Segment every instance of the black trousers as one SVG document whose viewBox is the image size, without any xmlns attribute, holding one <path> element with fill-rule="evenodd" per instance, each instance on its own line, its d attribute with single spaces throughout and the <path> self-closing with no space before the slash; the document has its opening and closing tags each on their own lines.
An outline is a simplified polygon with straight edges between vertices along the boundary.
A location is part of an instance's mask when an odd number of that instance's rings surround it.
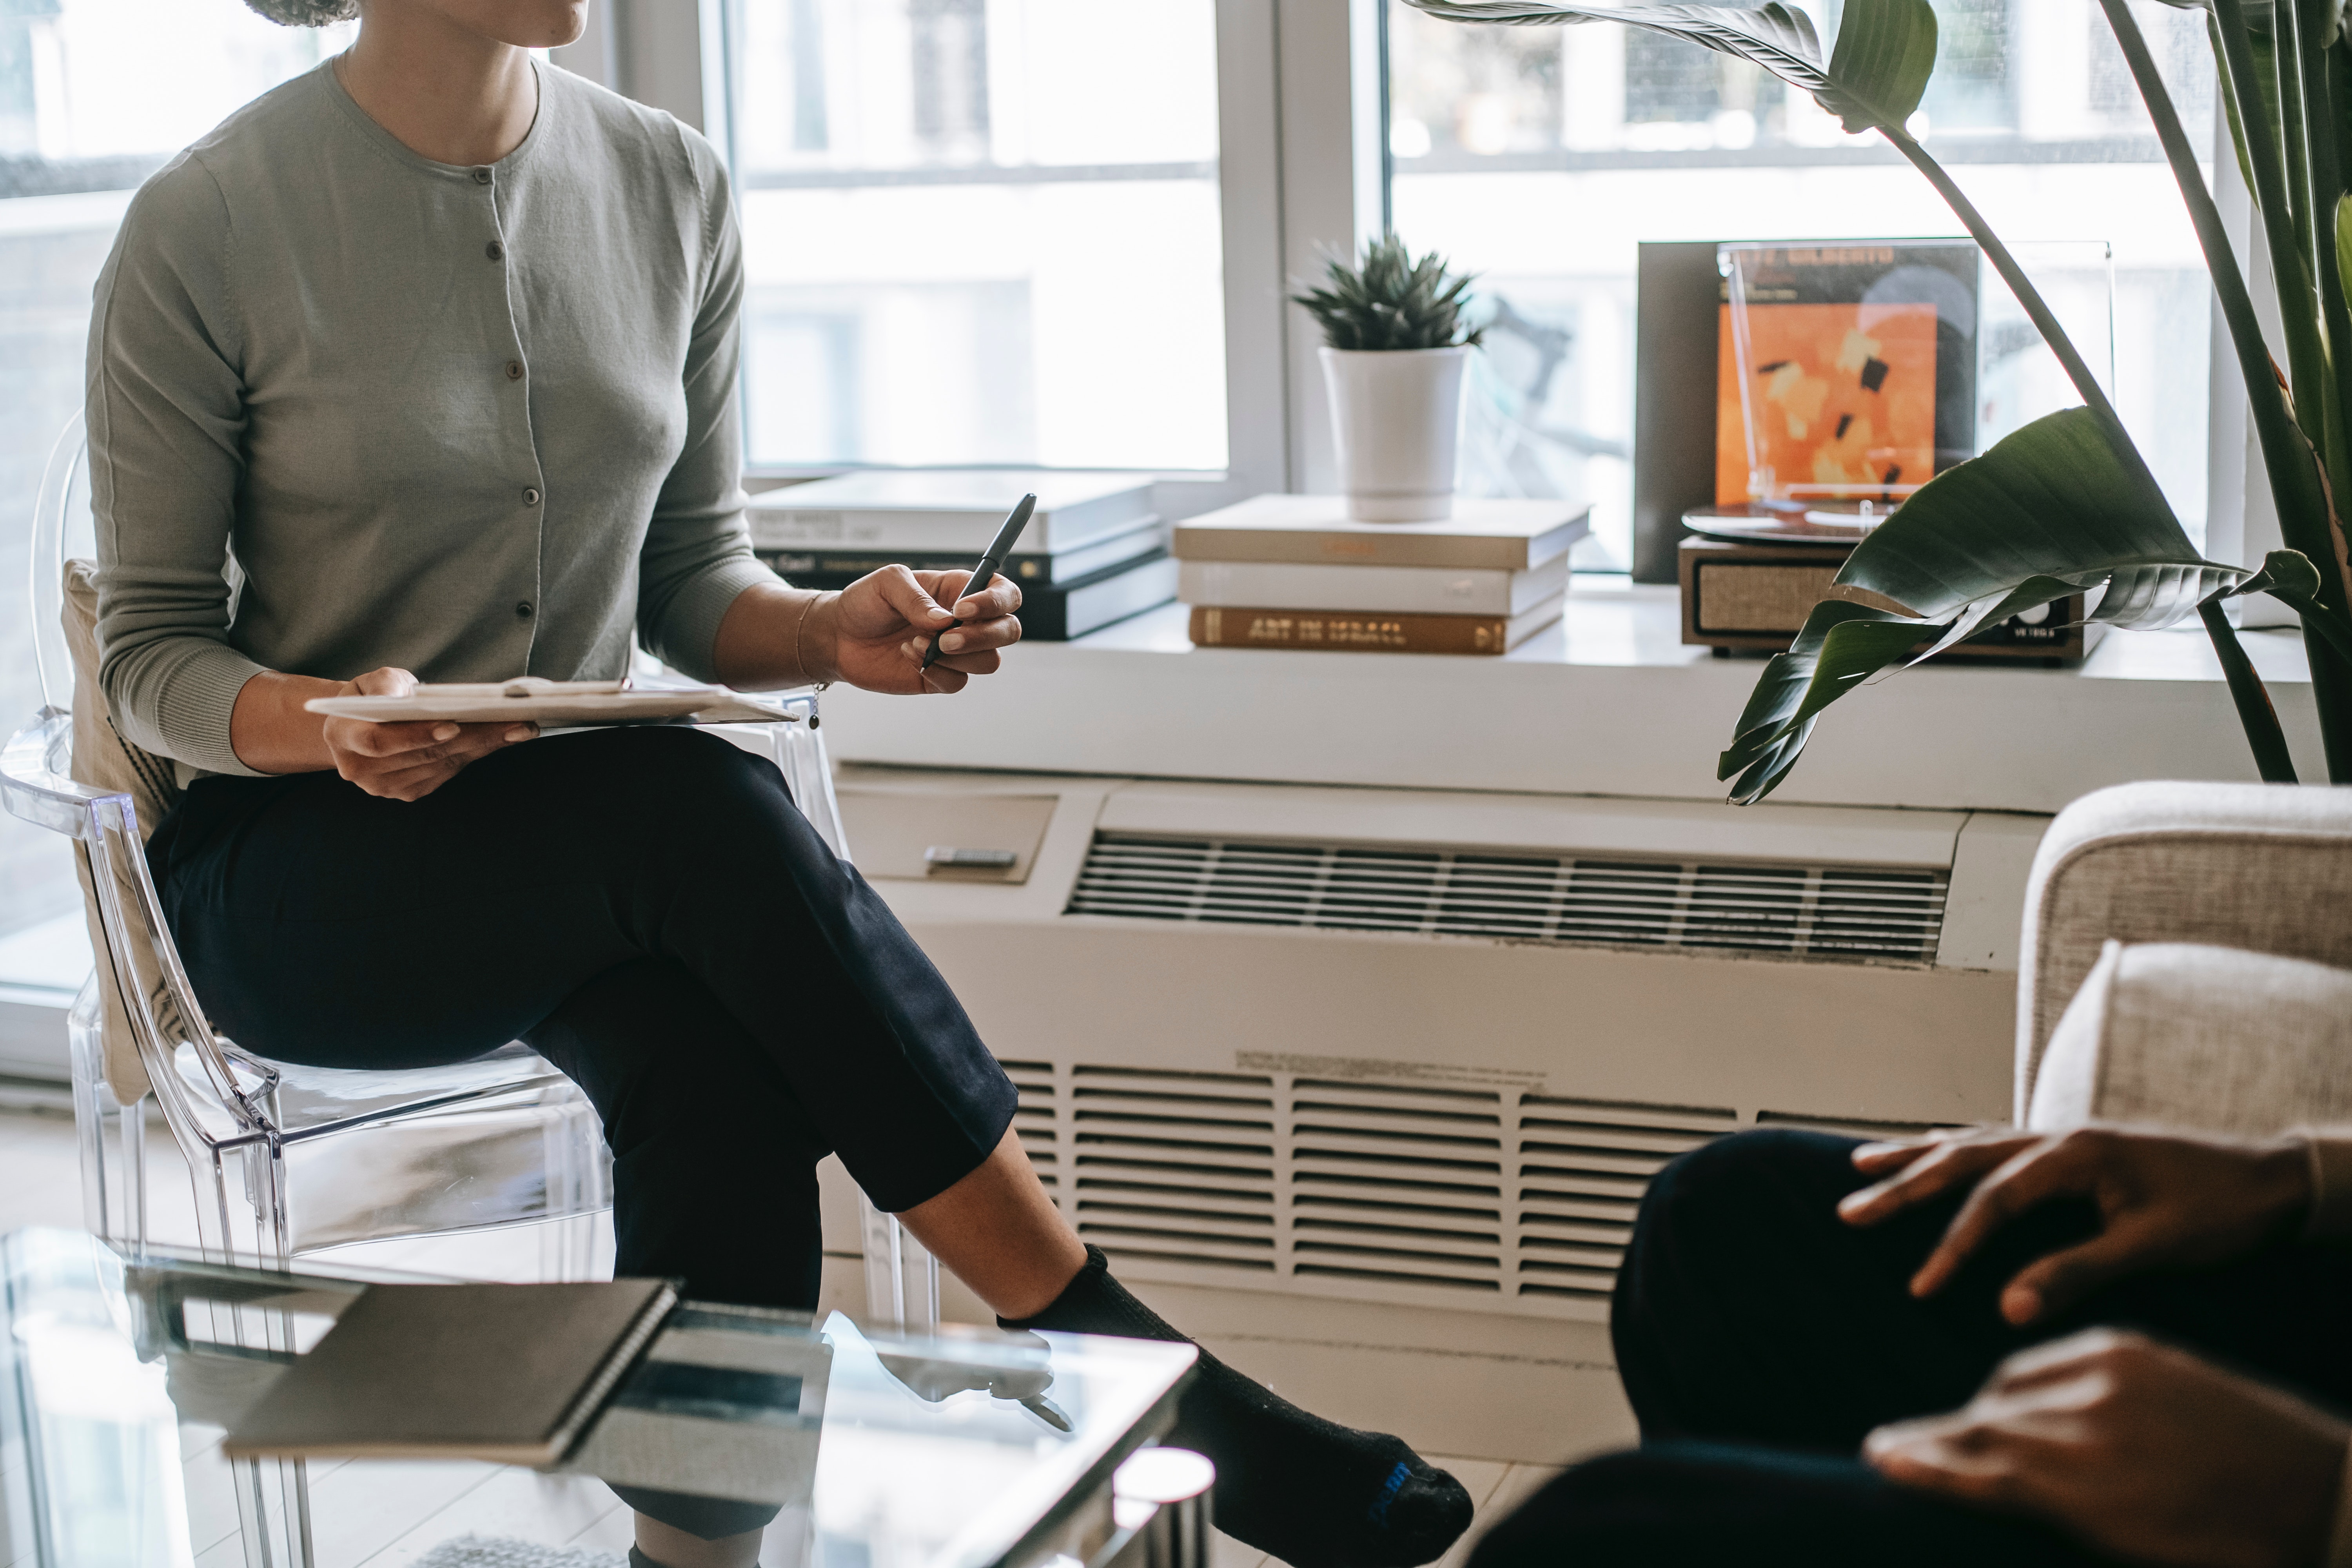
<svg viewBox="0 0 2352 1568">
<path fill-rule="evenodd" d="M 879 1208 L 899 1212 L 937 1194 L 983 1162 L 1010 1124 L 1016 1095 L 941 977 L 865 880 L 831 853 L 793 803 L 777 769 L 707 732 L 652 727 L 546 737 L 492 754 L 418 803 L 374 799 L 331 773 L 200 780 L 152 836 L 150 865 L 196 993 L 223 1033 L 265 1057 L 318 1067 L 388 1068 L 449 1064 L 523 1038 L 579 1083 L 600 1114 L 615 1160 L 616 1265 L 623 1274 L 679 1276 L 696 1299 L 808 1310 L 816 1303 L 820 1247 L 814 1164 L 835 1149 Z"/>
<path fill-rule="evenodd" d="M 1884 1481 L 1855 1456 L 1863 1436 L 1883 1422 L 1959 1407 L 2008 1353 L 2095 1323 L 2139 1329 L 2340 1409 L 2352 1409 L 2352 1252 L 2330 1247 L 2287 1247 L 2226 1268 L 2124 1281 L 2053 1323 L 2017 1331 L 1995 1310 L 2000 1286 L 2030 1259 L 2093 1233 L 2096 1217 L 2085 1204 L 2048 1204 L 2015 1222 L 1934 1299 L 1914 1300 L 1906 1283 L 1949 1221 L 1958 1199 L 1926 1206 L 1865 1230 L 1836 1216 L 1835 1201 L 1863 1184 L 1849 1158 L 1854 1141 L 1792 1131 L 1759 1131 L 1714 1143 L 1669 1165 L 1645 1196 L 1614 1300 L 1613 1334 L 1622 1377 L 1642 1427 L 1643 1447 L 1570 1469 L 1487 1535 L 1472 1556 L 1473 1568 L 1709 1563 L 1843 1564 L 2093 1564 L 2105 1560 L 2048 1527 L 1965 1509 Z"/>
</svg>

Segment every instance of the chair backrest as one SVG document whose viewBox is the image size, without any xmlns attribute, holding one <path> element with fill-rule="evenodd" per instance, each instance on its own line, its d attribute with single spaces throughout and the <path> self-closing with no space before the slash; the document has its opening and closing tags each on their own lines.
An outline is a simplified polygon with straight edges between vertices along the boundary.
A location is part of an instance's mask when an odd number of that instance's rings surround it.
<svg viewBox="0 0 2352 1568">
<path fill-rule="evenodd" d="M 73 688 L 71 662 L 61 623 L 65 542 L 77 481 L 83 471 L 87 447 L 84 415 L 78 409 L 66 422 L 51 447 L 37 496 L 32 525 L 27 587 L 36 665 L 45 707 L 64 710 L 71 705 Z"/>
<path fill-rule="evenodd" d="M 2352 967 L 2352 921 L 2340 916 L 2352 903 L 2352 788 L 2148 781 L 2101 789 L 2071 804 L 2055 818 L 2038 847 L 2025 898 L 2019 981 L 2014 1114 L 2021 1125 L 2028 1116 L 2041 1058 L 2057 1022 L 2108 942 L 2190 942 Z"/>
</svg>

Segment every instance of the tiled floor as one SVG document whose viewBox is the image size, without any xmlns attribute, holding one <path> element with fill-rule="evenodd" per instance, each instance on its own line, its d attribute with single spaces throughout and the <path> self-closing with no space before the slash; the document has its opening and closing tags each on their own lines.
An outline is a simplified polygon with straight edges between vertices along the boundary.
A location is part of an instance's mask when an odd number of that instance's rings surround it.
<svg viewBox="0 0 2352 1568">
<path fill-rule="evenodd" d="M 488 1465 L 374 1464 L 352 1470 L 339 1487 L 334 1467 L 312 1472 L 312 1496 L 322 1528 L 317 1542 L 319 1568 L 400 1568 L 439 1542 L 467 1532 L 619 1553 L 629 1544 L 628 1513 L 601 1485 Z M 0 1233 L 29 1226 L 77 1226 L 81 1210 L 74 1126 L 62 1117 L 0 1112 Z M 1430 1456 L 1461 1480 L 1479 1507 L 1472 1531 L 1442 1560 L 1439 1568 L 1459 1568 L 1481 1531 L 1559 1471 L 1551 1467 Z M 194 1241 L 193 1202 L 183 1184 L 151 1181 L 151 1227 L 159 1241 Z M 194 1547 L 198 1568 L 236 1568 L 239 1557 L 233 1514 L 206 1525 L 199 1520 Z M 1281 1568 L 1276 1561 L 1220 1533 L 1213 1568 Z M 206 1445 L 187 1456 L 192 1498 L 216 1490 L 203 1481 L 221 1462 Z M 157 1174 L 178 1169 L 177 1151 L 158 1132 L 151 1153 Z M 435 1260 L 417 1257 L 409 1266 L 431 1268 Z M 450 1273 L 478 1270 L 444 1262 Z"/>
</svg>

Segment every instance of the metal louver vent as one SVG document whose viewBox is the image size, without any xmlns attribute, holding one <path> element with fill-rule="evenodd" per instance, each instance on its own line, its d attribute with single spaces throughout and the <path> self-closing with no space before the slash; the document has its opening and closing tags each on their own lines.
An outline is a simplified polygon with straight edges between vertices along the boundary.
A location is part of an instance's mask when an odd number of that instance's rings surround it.
<svg viewBox="0 0 2352 1568">
<path fill-rule="evenodd" d="M 1747 1125 L 1774 1124 L 1879 1137 L 1916 1131 L 1916 1126 L 1767 1111 L 1748 1122 L 1727 1109 L 1604 1102 L 1504 1089 L 1292 1076 L 1006 1062 L 1021 1094 L 1016 1123 L 1031 1159 L 1084 1238 L 1101 1246 L 1133 1277 L 1547 1316 L 1594 1317 L 1604 1310 L 1647 1184 L 1674 1157 Z"/>
<path fill-rule="evenodd" d="M 1828 961 L 1932 963 L 1940 931 L 1948 876 L 1939 869 L 1787 864 L 1725 864 L 1664 859 L 1503 855 L 1463 850 L 1162 837 L 1102 832 L 1095 837 L 1066 913 L 1334 930 L 1387 931 L 1548 942 L 1772 952 Z"/>
<path fill-rule="evenodd" d="M 1275 1266 L 1274 1105 L 1271 1079 L 1257 1076 L 1157 1071 L 1081 1066 L 1073 1069 L 1069 1142 L 1073 1152 L 1075 1221 L 1080 1235 L 1119 1255 L 1269 1273 Z"/>
</svg>

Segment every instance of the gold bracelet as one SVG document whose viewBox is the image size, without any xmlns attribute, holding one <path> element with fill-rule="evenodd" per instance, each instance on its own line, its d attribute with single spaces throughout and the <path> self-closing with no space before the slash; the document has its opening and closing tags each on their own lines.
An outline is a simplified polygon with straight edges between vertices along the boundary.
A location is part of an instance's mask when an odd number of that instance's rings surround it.
<svg viewBox="0 0 2352 1568">
<path fill-rule="evenodd" d="M 807 618 L 814 609 L 817 598 L 824 596 L 821 590 L 805 602 L 802 616 L 795 621 L 794 658 L 797 672 L 805 677 L 810 674 L 803 651 L 803 635 Z M 810 682 L 814 689 L 821 692 L 832 684 L 831 679 L 820 679 Z"/>
</svg>

